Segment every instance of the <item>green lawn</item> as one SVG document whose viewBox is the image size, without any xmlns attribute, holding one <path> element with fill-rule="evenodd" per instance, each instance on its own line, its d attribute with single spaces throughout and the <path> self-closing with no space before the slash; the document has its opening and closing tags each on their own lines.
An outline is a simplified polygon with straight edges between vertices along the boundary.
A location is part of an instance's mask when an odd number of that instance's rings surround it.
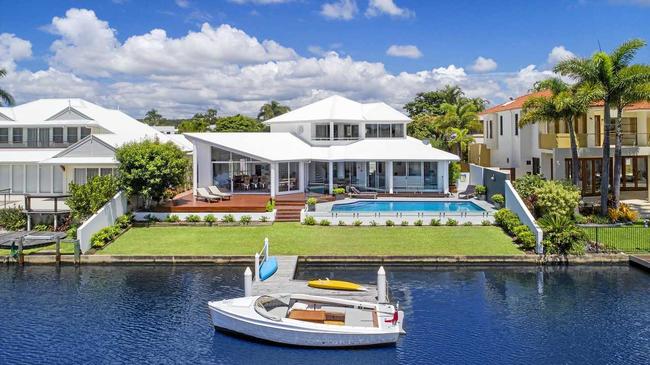
<svg viewBox="0 0 650 365">
<path fill-rule="evenodd" d="M 631 225 L 633 226 L 610 227 L 604 228 L 586 227 L 584 228 L 591 241 L 596 241 L 602 244 L 604 249 L 615 251 L 621 251 L 631 253 L 635 253 L 650 252 L 650 228 L 644 228 L 643 225 Z"/>
<path fill-rule="evenodd" d="M 251 255 L 262 248 L 264 238 L 269 237 L 272 254 L 277 255 L 426 255 L 519 255 L 523 254 L 499 228 L 478 226 L 468 227 L 336 227 L 304 226 L 298 223 L 277 223 L 271 226 L 229 227 L 165 227 L 133 228 L 97 254 L 132 255 Z"/>
</svg>

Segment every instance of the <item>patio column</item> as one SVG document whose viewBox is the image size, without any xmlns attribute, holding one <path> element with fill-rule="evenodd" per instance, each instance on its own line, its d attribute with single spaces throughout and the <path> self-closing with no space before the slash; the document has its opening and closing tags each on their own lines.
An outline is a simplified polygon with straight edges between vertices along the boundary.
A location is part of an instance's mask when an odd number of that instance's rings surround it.
<svg viewBox="0 0 650 365">
<path fill-rule="evenodd" d="M 192 155 L 193 161 L 193 196 L 195 196 L 197 187 L 198 187 L 198 153 L 196 144 L 193 144 L 193 157 Z"/>
<path fill-rule="evenodd" d="M 330 161 L 328 163 L 328 189 L 330 194 L 334 193 L 333 192 L 334 187 L 333 184 L 333 163 L 334 162 Z"/>
<path fill-rule="evenodd" d="M 442 177 L 442 192 L 446 194 L 449 193 L 449 161 L 440 161 L 439 163 L 442 171 L 438 171 Z"/>
<path fill-rule="evenodd" d="M 277 163 L 270 163 L 270 179 L 269 184 L 270 184 L 269 188 L 272 200 L 273 198 L 274 200 L 276 195 L 277 179 Z"/>
<path fill-rule="evenodd" d="M 393 194 L 393 161 L 386 161 L 386 186 L 389 194 Z"/>
</svg>

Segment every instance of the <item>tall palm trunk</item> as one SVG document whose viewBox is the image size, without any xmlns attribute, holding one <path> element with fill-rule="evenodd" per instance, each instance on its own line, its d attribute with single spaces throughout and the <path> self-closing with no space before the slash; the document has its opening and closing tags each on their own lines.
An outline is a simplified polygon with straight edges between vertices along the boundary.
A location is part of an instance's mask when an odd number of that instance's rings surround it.
<svg viewBox="0 0 650 365">
<path fill-rule="evenodd" d="M 604 137 L 602 149 L 602 164 L 600 187 L 601 216 L 607 216 L 608 210 L 609 177 L 610 157 L 610 134 L 611 126 L 610 103 L 609 97 L 604 98 Z"/>
<path fill-rule="evenodd" d="M 574 117 L 569 118 L 568 126 L 570 137 L 570 141 L 572 164 L 572 169 L 571 173 L 572 177 L 572 185 L 578 185 L 579 172 L 577 144 L 575 132 L 573 123 Z"/>
<path fill-rule="evenodd" d="M 620 194 L 622 171 L 622 107 L 619 102 L 617 105 L 617 115 L 615 127 L 616 137 L 615 145 L 614 164 L 613 188 L 614 202 L 615 205 L 618 206 L 620 199 Z"/>
</svg>

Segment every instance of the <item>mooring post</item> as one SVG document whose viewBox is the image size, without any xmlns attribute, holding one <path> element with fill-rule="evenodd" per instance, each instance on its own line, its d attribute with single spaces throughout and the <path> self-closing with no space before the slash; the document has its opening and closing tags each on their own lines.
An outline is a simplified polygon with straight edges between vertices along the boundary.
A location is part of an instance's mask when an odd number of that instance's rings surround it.
<svg viewBox="0 0 650 365">
<path fill-rule="evenodd" d="M 252 296 L 252 281 L 253 281 L 252 277 L 252 273 L 249 267 L 247 267 L 244 274 L 244 296 L 247 297 Z"/>
<path fill-rule="evenodd" d="M 255 263 L 254 261 L 255 266 L 254 271 L 255 269 L 255 275 L 254 279 L 255 281 L 259 281 L 260 280 L 259 267 L 259 263 L 260 257 L 259 253 L 256 253 L 255 256 Z"/>
<path fill-rule="evenodd" d="M 55 251 L 55 260 L 57 265 L 61 264 L 60 263 L 61 257 L 60 250 L 61 238 L 59 237 L 56 238 Z"/>
<path fill-rule="evenodd" d="M 74 239 L 74 259 L 75 265 L 79 265 L 80 263 L 80 253 L 81 255 L 80 246 L 80 242 L 77 238 L 75 241 Z"/>
<path fill-rule="evenodd" d="M 18 244 L 18 262 L 20 266 L 24 265 L 24 255 L 23 251 L 24 243 L 24 237 L 21 237 Z"/>
<path fill-rule="evenodd" d="M 381 266 L 378 271 L 377 276 L 377 280 L 378 302 L 381 303 L 386 303 L 387 301 L 387 292 L 386 273 L 383 267 L 384 266 Z"/>
</svg>

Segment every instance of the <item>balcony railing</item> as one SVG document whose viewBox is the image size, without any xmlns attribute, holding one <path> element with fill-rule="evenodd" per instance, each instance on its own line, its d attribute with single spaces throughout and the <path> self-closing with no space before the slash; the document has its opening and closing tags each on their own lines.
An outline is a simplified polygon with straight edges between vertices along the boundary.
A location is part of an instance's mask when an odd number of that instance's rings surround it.
<svg viewBox="0 0 650 365">
<path fill-rule="evenodd" d="M 73 142 L 61 142 L 45 141 L 47 142 L 39 141 L 30 141 L 18 142 L 18 143 L 9 141 L 11 142 L 0 142 L 0 148 L 65 148 L 73 144 Z"/>
<path fill-rule="evenodd" d="M 567 133 L 549 133 L 547 134 L 539 134 L 539 147 L 542 149 L 567 148 L 571 148 L 570 139 L 570 135 Z M 622 145 L 628 147 L 650 146 L 650 133 L 622 133 Z M 604 134 L 600 133 L 580 133 L 576 135 L 576 142 L 578 147 L 598 147 L 602 146 Z M 615 145 L 615 133 L 610 133 L 610 145 Z"/>
</svg>

